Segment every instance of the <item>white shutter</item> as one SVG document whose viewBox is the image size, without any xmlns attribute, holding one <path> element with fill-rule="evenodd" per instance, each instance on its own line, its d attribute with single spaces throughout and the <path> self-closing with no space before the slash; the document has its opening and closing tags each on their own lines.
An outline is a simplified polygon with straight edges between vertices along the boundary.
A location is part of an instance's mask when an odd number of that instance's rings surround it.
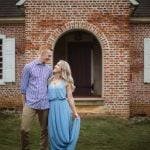
<svg viewBox="0 0 150 150">
<path fill-rule="evenodd" d="M 144 83 L 150 83 L 150 38 L 145 38 L 144 41 Z"/>
<path fill-rule="evenodd" d="M 3 54 L 4 58 L 4 82 L 15 82 L 15 38 L 8 38 L 4 39 L 4 50 L 3 52 L 4 56 Z"/>
</svg>

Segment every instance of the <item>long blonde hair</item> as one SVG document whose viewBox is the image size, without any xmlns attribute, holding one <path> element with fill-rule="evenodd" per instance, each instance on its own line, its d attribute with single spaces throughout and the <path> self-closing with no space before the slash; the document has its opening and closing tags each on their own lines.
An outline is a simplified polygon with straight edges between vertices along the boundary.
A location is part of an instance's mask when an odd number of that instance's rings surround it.
<svg viewBox="0 0 150 150">
<path fill-rule="evenodd" d="M 63 60 L 59 60 L 59 63 L 62 71 L 61 72 L 61 78 L 65 81 L 71 83 L 71 86 L 73 92 L 75 89 L 74 81 L 72 76 L 71 69 L 69 63 Z M 54 77 L 54 76 L 50 79 L 51 82 L 52 80 Z"/>
</svg>

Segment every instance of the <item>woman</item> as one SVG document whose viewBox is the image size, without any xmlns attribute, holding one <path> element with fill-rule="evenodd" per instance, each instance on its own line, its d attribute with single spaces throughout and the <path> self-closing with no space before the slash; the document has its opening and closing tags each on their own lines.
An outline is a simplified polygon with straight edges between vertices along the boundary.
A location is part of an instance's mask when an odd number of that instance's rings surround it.
<svg viewBox="0 0 150 150">
<path fill-rule="evenodd" d="M 55 66 L 53 71 L 54 75 L 50 80 L 49 82 L 48 89 L 48 95 L 50 103 L 49 115 L 48 118 L 48 131 L 49 139 L 51 150 L 74 150 L 75 148 L 76 143 L 78 139 L 80 127 L 80 119 L 75 107 L 74 101 L 72 93 L 73 92 L 75 87 L 74 84 L 73 79 L 71 75 L 71 70 L 69 65 L 66 61 L 60 60 Z M 72 122 L 72 112 L 74 117 L 75 117 L 74 122 Z"/>
</svg>

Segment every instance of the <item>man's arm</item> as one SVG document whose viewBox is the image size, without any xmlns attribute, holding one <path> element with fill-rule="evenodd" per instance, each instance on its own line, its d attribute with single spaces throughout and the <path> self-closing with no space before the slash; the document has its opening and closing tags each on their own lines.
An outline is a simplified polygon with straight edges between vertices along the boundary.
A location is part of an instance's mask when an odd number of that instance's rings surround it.
<svg viewBox="0 0 150 150">
<path fill-rule="evenodd" d="M 23 108 L 25 105 L 26 95 L 24 94 L 22 94 L 22 96 Z"/>
<path fill-rule="evenodd" d="M 23 106 L 24 106 L 26 99 L 26 90 L 28 86 L 30 73 L 29 70 L 29 66 L 27 65 L 26 64 L 22 72 L 21 81 L 21 95 L 22 93 Z"/>
</svg>

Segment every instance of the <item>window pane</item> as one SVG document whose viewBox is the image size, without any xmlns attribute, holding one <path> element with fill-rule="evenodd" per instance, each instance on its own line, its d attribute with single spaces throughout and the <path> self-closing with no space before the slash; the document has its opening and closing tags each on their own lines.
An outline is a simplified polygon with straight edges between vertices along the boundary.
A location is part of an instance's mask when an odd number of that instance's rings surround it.
<svg viewBox="0 0 150 150">
<path fill-rule="evenodd" d="M 4 61 L 3 60 L 3 58 L 0 58 L 0 62 Z"/>
<path fill-rule="evenodd" d="M 2 74 L 2 68 L 0 68 L 0 74 Z"/>
<path fill-rule="evenodd" d="M 0 63 L 0 69 L 4 66 L 2 65 L 4 64 Z"/>
<path fill-rule="evenodd" d="M 2 45 L 3 41 L 4 40 L 0 39 L 0 45 Z"/>
<path fill-rule="evenodd" d="M 0 74 L 0 79 L 2 79 L 2 74 Z"/>
<path fill-rule="evenodd" d="M 0 50 L 0 58 L 2 56 L 2 52 Z"/>
</svg>

